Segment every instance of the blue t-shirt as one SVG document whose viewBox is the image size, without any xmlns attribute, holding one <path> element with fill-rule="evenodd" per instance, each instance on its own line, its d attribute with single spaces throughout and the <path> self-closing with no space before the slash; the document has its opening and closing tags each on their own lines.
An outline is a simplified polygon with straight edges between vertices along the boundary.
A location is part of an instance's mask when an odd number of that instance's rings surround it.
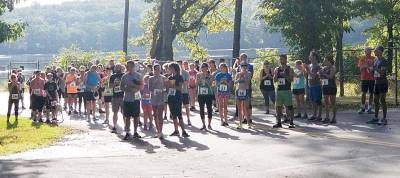
<svg viewBox="0 0 400 178">
<path fill-rule="evenodd" d="M 92 89 L 96 88 L 96 87 L 98 84 L 100 80 L 100 77 L 98 73 L 96 72 L 89 72 L 91 71 L 87 72 L 86 77 L 86 84 L 85 82 L 86 89 Z"/>
<path fill-rule="evenodd" d="M 384 59 L 376 58 L 375 62 L 374 63 L 374 73 L 375 83 L 378 84 L 386 84 L 388 82 L 387 78 L 387 74 L 390 66 L 388 61 Z"/>
<path fill-rule="evenodd" d="M 218 87 L 217 91 L 221 93 L 226 93 L 230 92 L 229 87 L 229 85 L 232 81 L 232 75 L 230 73 L 226 73 L 220 72 L 215 76 L 215 78 L 217 85 L 217 89 Z M 221 85 L 226 85 L 222 87 L 221 86 Z M 223 88 L 227 87 L 226 90 Z"/>
</svg>

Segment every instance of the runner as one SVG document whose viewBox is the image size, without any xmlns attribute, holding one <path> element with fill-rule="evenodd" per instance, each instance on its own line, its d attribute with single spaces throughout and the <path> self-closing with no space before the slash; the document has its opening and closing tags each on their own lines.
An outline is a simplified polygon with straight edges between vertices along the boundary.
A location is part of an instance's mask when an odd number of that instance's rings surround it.
<svg viewBox="0 0 400 178">
<path fill-rule="evenodd" d="M 225 63 L 221 63 L 219 67 L 220 71 L 215 77 L 216 84 L 217 90 L 217 99 L 219 103 L 218 105 L 219 107 L 219 113 L 221 121 L 221 125 L 224 126 L 229 126 L 228 121 L 228 108 L 227 108 L 230 95 L 232 88 L 232 76 L 228 71 L 228 67 Z"/>
<path fill-rule="evenodd" d="M 67 101 L 69 109 L 69 110 L 68 114 L 71 115 L 72 111 L 74 114 L 78 114 L 77 110 L 76 112 L 77 100 L 77 92 L 78 94 L 77 85 L 78 81 L 76 73 L 76 69 L 72 67 L 73 68 L 70 68 L 69 72 L 66 76 L 65 78 L 65 82 L 67 90 Z"/>
<path fill-rule="evenodd" d="M 320 75 L 325 104 L 326 116 L 324 120 L 323 119 L 323 123 L 328 123 L 335 124 L 336 122 L 336 100 L 337 88 L 335 74 L 336 76 L 336 69 L 334 65 L 334 61 L 332 56 L 330 56 L 325 59 L 324 64 L 324 68 L 320 71 Z M 332 109 L 333 115 L 332 119 L 330 119 L 329 114 L 330 107 Z"/>
<path fill-rule="evenodd" d="M 190 78 L 189 83 L 189 92 L 190 106 L 190 110 L 192 111 L 196 111 L 195 104 L 197 95 L 196 80 L 197 73 L 195 64 L 194 63 L 190 63 L 189 70 L 189 74 Z"/>
<path fill-rule="evenodd" d="M 90 69 L 85 75 L 86 76 L 84 81 L 85 87 L 85 92 L 84 97 L 86 101 L 86 108 L 87 118 L 90 123 L 91 120 L 90 115 L 92 115 L 93 120 L 96 121 L 97 119 L 95 115 L 96 107 L 96 100 L 95 96 L 97 92 L 97 88 L 100 81 L 100 77 L 98 73 L 96 72 L 97 66 L 93 65 L 92 65 Z"/>
<path fill-rule="evenodd" d="M 103 79 L 102 77 L 102 85 L 103 85 L 105 89 L 104 90 L 104 95 L 103 97 L 105 109 L 106 118 L 104 122 L 102 123 L 107 125 L 109 124 L 110 110 L 110 105 L 112 101 L 113 91 L 109 84 L 111 76 L 113 72 L 112 68 L 106 68 L 106 75 Z"/>
<path fill-rule="evenodd" d="M 365 111 L 367 105 L 366 102 L 366 96 L 367 92 L 369 93 L 368 108 L 367 114 L 373 114 L 372 107 L 374 92 L 374 75 L 373 71 L 374 63 L 374 58 L 371 54 L 372 52 L 372 48 L 366 47 L 364 51 L 365 52 L 365 56 L 360 57 L 359 61 L 358 62 L 358 66 L 360 70 L 361 90 L 362 93 L 361 98 L 361 107 L 359 111 L 357 112 L 362 115 Z"/>
<path fill-rule="evenodd" d="M 12 74 L 10 78 L 10 82 L 8 84 L 9 95 L 8 104 L 7 119 L 7 123 L 9 123 L 9 121 L 11 113 L 12 105 L 14 105 L 14 110 L 15 120 L 18 121 L 19 102 L 21 90 L 20 92 L 20 83 L 18 82 L 17 75 L 13 74 Z"/>
<path fill-rule="evenodd" d="M 388 72 L 390 65 L 388 61 L 383 57 L 384 48 L 383 46 L 379 46 L 375 49 L 374 53 L 376 57 L 374 64 L 373 71 L 374 69 L 374 76 L 375 80 L 374 91 L 375 97 L 374 95 L 375 113 L 375 118 L 367 122 L 369 124 L 373 124 L 386 125 L 388 124 L 387 117 L 387 110 L 386 95 L 388 91 L 388 80 L 387 78 Z M 380 121 L 378 118 L 380 106 L 382 106 L 383 117 Z"/>
<path fill-rule="evenodd" d="M 244 62 L 243 61 L 240 65 L 240 72 L 237 73 L 235 77 L 235 83 L 237 83 L 238 84 L 236 94 L 236 102 L 239 120 L 239 125 L 236 129 L 242 129 L 242 124 L 245 116 L 249 116 L 248 110 L 249 104 L 249 97 L 250 97 L 249 93 L 251 73 L 247 71 L 248 64 Z M 252 126 L 252 122 L 250 119 L 249 122 L 245 122 L 249 124 L 249 128 L 253 127 Z"/>
<path fill-rule="evenodd" d="M 117 133 L 116 126 L 117 126 L 118 116 L 119 111 L 122 111 L 123 105 L 123 100 L 124 94 L 122 90 L 121 89 L 121 85 L 120 87 L 122 76 L 124 75 L 123 71 L 124 72 L 123 66 L 119 63 L 118 62 L 115 66 L 114 71 L 115 69 L 115 73 L 110 77 L 109 86 L 113 91 L 112 104 L 113 118 L 113 122 L 112 133 Z"/>
<path fill-rule="evenodd" d="M 162 65 L 163 71 L 164 71 L 163 74 L 166 78 L 169 78 L 171 75 L 169 68 L 169 64 L 171 63 L 166 63 Z M 168 108 L 169 107 L 167 103 L 168 103 L 168 95 L 166 95 L 167 99 L 165 99 L 166 105 L 165 103 L 164 110 L 164 118 L 162 119 L 167 120 L 167 116 Z"/>
<path fill-rule="evenodd" d="M 247 69 L 246 70 L 251 74 L 249 79 L 248 88 L 249 88 L 248 95 L 248 105 L 247 109 L 248 109 L 247 113 L 248 113 L 246 117 L 248 117 L 243 120 L 243 123 L 246 124 L 248 119 L 251 120 L 252 112 L 252 105 L 251 101 L 252 93 L 252 86 L 251 81 L 253 77 L 254 73 L 253 65 L 249 64 L 248 62 L 248 58 L 247 54 L 243 53 L 239 56 L 239 62 L 240 64 L 244 63 L 248 64 L 247 65 Z M 239 65 L 237 68 L 237 72 L 239 73 L 240 71 L 241 65 Z M 237 114 L 234 115 L 237 116 Z"/>
<path fill-rule="evenodd" d="M 149 81 L 150 75 L 146 75 L 144 78 L 144 86 L 141 92 L 142 97 L 141 104 L 143 112 L 144 123 L 143 128 L 144 126 L 144 130 L 151 130 L 154 128 L 153 123 L 153 110 L 151 100 L 151 94 L 149 86 Z"/>
<path fill-rule="evenodd" d="M 47 76 L 47 80 L 44 86 L 45 91 L 47 96 L 46 99 L 46 123 L 57 122 L 57 114 L 56 107 L 58 102 L 57 89 L 57 84 L 54 80 L 53 73 L 48 73 Z M 50 113 L 51 115 L 52 121 L 50 121 Z"/>
<path fill-rule="evenodd" d="M 42 117 L 42 113 L 45 102 L 44 97 L 44 89 L 45 81 L 41 76 L 41 72 L 39 71 L 35 71 L 34 76 L 34 77 L 30 83 L 30 89 L 32 90 L 31 97 L 32 95 L 31 101 L 31 105 L 33 116 L 33 121 L 35 122 L 40 121 L 38 122 L 43 122 Z"/>
<path fill-rule="evenodd" d="M 140 102 L 141 98 L 140 91 L 143 87 L 143 77 L 139 73 L 135 71 L 135 62 L 131 60 L 127 62 L 127 72 L 122 76 L 121 81 L 121 88 L 124 92 L 123 105 L 123 113 L 125 121 L 125 130 L 126 134 L 123 140 L 127 140 L 131 138 L 130 128 L 130 124 L 131 124 L 130 120 L 133 116 L 134 129 L 134 133 L 133 138 L 141 138 L 141 136 L 137 133 L 137 129 L 139 124 L 140 108 Z"/>
<path fill-rule="evenodd" d="M 58 68 L 56 69 L 57 73 L 57 80 L 56 82 L 58 86 L 58 94 L 59 100 L 60 102 L 62 97 L 64 100 L 64 110 L 66 110 L 67 109 L 66 94 L 65 76 L 65 75 L 64 71 L 60 68 Z"/>
<path fill-rule="evenodd" d="M 216 73 L 217 75 L 219 71 L 218 71 L 215 60 L 211 59 L 209 59 L 208 62 L 210 74 L 211 74 L 213 79 L 215 79 Z M 213 92 L 213 104 L 214 110 L 215 112 L 219 112 L 218 109 L 218 103 L 217 99 L 215 95 L 217 93 L 217 89 L 215 85 L 211 85 L 213 86 L 211 87 Z"/>
<path fill-rule="evenodd" d="M 163 130 L 163 121 L 162 116 L 164 108 L 165 103 L 164 98 L 165 93 L 166 95 L 166 83 L 168 80 L 165 76 L 161 75 L 161 67 L 159 64 L 155 64 L 153 68 L 153 70 L 154 76 L 150 77 L 149 80 L 149 89 L 151 92 L 151 102 L 153 110 L 155 123 L 156 125 L 157 133 L 156 137 L 160 139 L 164 138 L 162 130 Z"/>
<path fill-rule="evenodd" d="M 213 78 L 210 72 L 208 67 L 209 67 L 207 63 L 203 63 L 200 70 L 201 70 L 197 75 L 196 82 L 197 86 L 197 90 L 198 96 L 197 96 L 200 109 L 200 114 L 203 126 L 200 130 L 206 131 L 207 130 L 205 122 L 205 113 L 204 109 L 205 105 L 207 107 L 208 121 L 208 130 L 212 130 L 211 124 L 213 111 L 212 109 L 212 105 L 214 93 L 212 88 Z"/>
<path fill-rule="evenodd" d="M 98 86 L 97 95 L 98 93 L 98 100 L 96 97 L 96 99 L 98 106 L 98 110 L 100 114 L 102 114 L 107 113 L 103 110 L 104 106 L 104 98 L 105 86 L 103 82 L 100 82 Z M 99 74 L 101 81 L 106 81 L 107 79 L 106 69 L 105 71 L 102 64 L 98 64 L 97 67 L 97 73 Z M 95 109 L 94 111 L 96 111 Z"/>
<path fill-rule="evenodd" d="M 85 73 L 85 68 L 84 66 L 80 66 L 79 70 L 80 70 L 78 77 L 78 84 L 77 82 L 78 88 L 78 109 L 79 115 L 82 115 L 81 109 L 82 105 L 83 102 L 84 106 L 84 114 L 86 114 L 86 100 L 84 100 L 85 84 L 84 85 Z"/>
<path fill-rule="evenodd" d="M 181 128 L 183 137 L 189 137 L 189 136 L 185 130 L 184 126 L 184 122 L 182 116 L 182 94 L 183 78 L 182 78 L 179 65 L 176 63 L 172 63 L 168 65 L 171 76 L 168 79 L 168 103 L 174 124 L 174 127 L 175 131 L 169 136 L 179 136 L 178 125 L 178 118 L 179 120 L 179 124 Z"/>
<path fill-rule="evenodd" d="M 314 115 L 308 119 L 311 121 L 320 121 L 322 120 L 321 116 L 322 110 L 322 95 L 321 82 L 318 74 L 321 69 L 320 65 L 317 62 L 317 55 L 315 51 L 311 51 L 309 58 L 311 63 L 306 69 L 308 77 L 309 91 L 309 98 L 312 104 L 313 114 Z M 317 112 L 318 110 L 318 114 L 317 116 Z"/>
<path fill-rule="evenodd" d="M 273 81 L 273 74 L 271 66 L 269 62 L 268 61 L 264 61 L 263 65 L 263 69 L 260 72 L 260 80 L 261 78 L 260 85 L 260 89 L 264 98 L 264 102 L 266 107 L 266 114 L 269 114 L 270 112 L 269 107 L 270 99 L 272 103 L 275 103 L 275 89 Z"/>
<path fill-rule="evenodd" d="M 287 55 L 280 55 L 280 66 L 275 69 L 274 74 L 274 80 L 277 84 L 276 103 L 276 115 L 277 123 L 272 127 L 275 128 L 282 128 L 282 125 L 281 120 L 283 116 L 283 106 L 285 106 L 285 108 L 288 119 L 286 119 L 282 122 L 289 122 L 289 128 L 295 128 L 295 126 L 293 122 L 294 113 L 292 101 L 291 83 L 293 80 L 294 73 L 293 69 L 289 66 L 287 64 Z"/>
<path fill-rule="evenodd" d="M 189 72 L 185 70 L 183 65 L 182 61 L 177 61 L 181 68 L 181 75 L 184 81 L 182 87 L 182 102 L 186 112 L 185 111 L 187 118 L 187 122 L 189 126 L 191 126 L 190 115 L 190 110 L 189 93 L 188 86 L 190 78 Z"/>
<path fill-rule="evenodd" d="M 25 77 L 22 72 L 22 69 L 18 69 L 17 72 L 18 72 L 17 76 L 17 80 L 20 84 L 20 98 L 23 111 L 25 108 L 24 101 L 25 85 L 25 81 L 26 83 Z"/>
<path fill-rule="evenodd" d="M 295 95 L 296 104 L 297 111 L 297 115 L 293 118 L 297 118 L 308 119 L 307 111 L 305 101 L 305 96 L 304 98 L 305 92 L 305 79 L 306 71 L 304 66 L 301 60 L 297 60 L 296 62 L 295 60 L 294 76 L 292 90 L 293 95 Z M 303 113 L 303 118 L 301 115 L 302 111 Z"/>
</svg>

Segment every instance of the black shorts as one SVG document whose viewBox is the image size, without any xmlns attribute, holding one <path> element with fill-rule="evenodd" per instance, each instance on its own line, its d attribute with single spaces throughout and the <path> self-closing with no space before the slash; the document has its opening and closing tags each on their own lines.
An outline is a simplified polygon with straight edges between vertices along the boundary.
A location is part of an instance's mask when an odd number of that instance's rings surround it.
<svg viewBox="0 0 400 178">
<path fill-rule="evenodd" d="M 183 105 L 188 105 L 189 103 L 189 94 L 187 93 L 183 93 L 182 96 L 182 101 Z"/>
<path fill-rule="evenodd" d="M 140 100 L 136 100 L 133 102 L 125 102 L 124 100 L 123 107 L 123 114 L 125 118 L 135 117 L 134 118 L 141 116 L 140 115 Z"/>
<path fill-rule="evenodd" d="M 305 89 L 303 88 L 301 89 L 293 89 L 292 92 L 294 95 L 304 95 L 305 93 Z"/>
<path fill-rule="evenodd" d="M 51 111 L 55 111 L 56 107 L 57 106 L 52 106 L 52 102 L 57 100 L 54 100 L 46 99 L 46 109 Z"/>
<path fill-rule="evenodd" d="M 375 84 L 374 87 L 374 94 L 386 94 L 388 91 L 388 83 L 384 83 L 382 84 Z"/>
<path fill-rule="evenodd" d="M 323 87 L 322 90 L 323 95 L 336 95 L 337 93 L 337 87 Z"/>
<path fill-rule="evenodd" d="M 75 93 L 68 93 L 67 96 L 73 98 L 77 98 L 77 95 L 79 94 Z"/>
<path fill-rule="evenodd" d="M 58 95 L 60 98 L 66 98 L 66 96 L 65 92 L 63 92 L 60 88 L 58 91 L 57 89 Z"/>
<path fill-rule="evenodd" d="M 182 116 L 182 95 L 178 93 L 176 93 L 175 97 L 169 96 L 168 99 L 168 104 L 170 111 L 171 114 L 174 118 Z"/>
<path fill-rule="evenodd" d="M 374 87 L 375 83 L 374 80 L 362 80 L 361 83 L 361 89 L 362 93 L 366 93 L 369 92 L 370 94 L 374 93 Z"/>
<path fill-rule="evenodd" d="M 94 92 L 90 91 L 85 91 L 84 93 L 84 97 L 85 101 L 95 101 L 96 99 L 95 100 Z"/>
<path fill-rule="evenodd" d="M 40 112 L 42 112 L 43 108 L 45 104 L 45 98 L 41 96 L 34 95 L 33 94 L 31 98 L 32 100 L 31 105 L 31 109 L 35 111 L 38 110 Z"/>
<path fill-rule="evenodd" d="M 104 101 L 105 103 L 109 103 L 112 102 L 112 96 L 104 96 Z"/>
</svg>

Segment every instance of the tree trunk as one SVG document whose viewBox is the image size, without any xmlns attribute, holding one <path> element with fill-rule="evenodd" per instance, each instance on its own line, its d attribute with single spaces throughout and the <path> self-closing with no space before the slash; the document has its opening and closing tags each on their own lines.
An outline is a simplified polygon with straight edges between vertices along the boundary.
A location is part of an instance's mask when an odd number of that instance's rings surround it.
<svg viewBox="0 0 400 178">
<path fill-rule="evenodd" d="M 340 84 L 340 96 L 343 97 L 344 95 L 344 71 L 343 54 L 343 36 L 344 32 L 343 27 L 343 20 L 341 19 L 339 19 L 340 29 L 339 27 L 338 35 L 336 39 L 336 62 L 339 63 L 339 72 L 340 76 L 339 80 Z"/>
<path fill-rule="evenodd" d="M 160 37 L 159 35 L 161 45 L 160 52 L 159 60 L 163 61 L 172 60 L 173 60 L 173 49 L 172 44 L 174 39 L 173 36 L 172 27 L 173 7 L 173 1 L 171 0 L 163 0 L 161 3 L 161 24 Z"/>
<path fill-rule="evenodd" d="M 393 29 L 393 19 L 392 17 L 388 19 L 387 24 L 388 41 L 388 54 L 387 59 L 389 63 L 389 73 L 392 73 L 392 69 L 393 53 L 394 44 Z"/>
<path fill-rule="evenodd" d="M 124 24 L 123 41 L 123 51 L 127 57 L 128 54 L 127 52 L 128 50 L 128 36 L 129 20 L 129 0 L 125 0 L 125 9 Z"/>
<path fill-rule="evenodd" d="M 236 0 L 235 9 L 234 29 L 233 49 L 233 52 L 232 57 L 235 58 L 239 57 L 240 53 L 240 48 L 241 30 L 242 12 L 242 8 L 243 0 Z"/>
</svg>

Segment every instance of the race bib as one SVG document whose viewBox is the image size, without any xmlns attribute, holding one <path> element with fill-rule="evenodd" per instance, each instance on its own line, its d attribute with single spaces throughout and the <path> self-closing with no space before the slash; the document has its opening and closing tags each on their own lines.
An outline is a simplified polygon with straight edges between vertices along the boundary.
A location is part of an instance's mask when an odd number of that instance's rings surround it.
<svg viewBox="0 0 400 178">
<path fill-rule="evenodd" d="M 246 90 L 238 90 L 238 96 L 241 97 L 245 97 L 247 92 Z"/>
<path fill-rule="evenodd" d="M 208 95 L 209 93 L 208 92 L 208 88 L 200 88 L 200 92 L 199 90 L 200 95 Z"/>
<path fill-rule="evenodd" d="M 264 83 L 265 86 L 271 86 L 271 80 L 265 80 Z"/>
<path fill-rule="evenodd" d="M 374 71 L 374 76 L 375 78 L 379 78 L 380 77 L 380 73 L 376 71 Z"/>
<path fill-rule="evenodd" d="M 146 100 L 150 100 L 150 98 L 151 98 L 149 94 L 144 94 L 143 99 Z"/>
<path fill-rule="evenodd" d="M 322 79 L 321 82 L 322 85 L 325 86 L 329 84 L 329 83 L 328 79 Z"/>
<path fill-rule="evenodd" d="M 34 95 L 39 95 L 37 96 L 41 95 L 41 90 L 39 89 L 34 89 L 33 92 Z"/>
<path fill-rule="evenodd" d="M 176 94 L 176 89 L 172 88 L 170 88 L 168 94 L 170 96 L 175 96 Z"/>
<path fill-rule="evenodd" d="M 114 88 L 114 92 L 117 93 L 121 93 L 122 91 L 120 87 L 121 86 L 115 86 Z"/>
<path fill-rule="evenodd" d="M 190 76 L 190 80 L 195 80 L 196 78 L 196 76 Z"/>
<path fill-rule="evenodd" d="M 105 95 L 108 96 L 112 96 L 112 91 L 111 90 L 107 88 L 106 90 L 105 88 Z"/>
<path fill-rule="evenodd" d="M 140 92 L 136 92 L 134 96 L 135 100 L 140 100 L 141 99 L 141 95 Z"/>
<path fill-rule="evenodd" d="M 51 101 L 51 106 L 56 106 L 57 105 L 57 101 Z"/>
<path fill-rule="evenodd" d="M 286 83 L 286 82 L 285 78 L 279 78 L 278 81 L 278 85 L 285 85 Z"/>
<path fill-rule="evenodd" d="M 19 94 L 12 94 L 11 97 L 12 100 L 16 100 L 19 99 Z"/>
<path fill-rule="evenodd" d="M 69 86 L 71 87 L 75 87 L 76 86 L 75 82 L 71 82 Z"/>
<path fill-rule="evenodd" d="M 221 84 L 219 88 L 220 91 L 223 92 L 227 92 L 228 90 L 228 86 L 224 84 Z"/>
<path fill-rule="evenodd" d="M 154 95 L 161 95 L 163 91 L 160 89 L 154 89 L 154 92 L 153 90 Z"/>
<path fill-rule="evenodd" d="M 300 83 L 300 78 L 296 78 L 298 77 L 294 78 L 294 79 L 293 83 L 297 85 L 298 84 Z"/>
</svg>

